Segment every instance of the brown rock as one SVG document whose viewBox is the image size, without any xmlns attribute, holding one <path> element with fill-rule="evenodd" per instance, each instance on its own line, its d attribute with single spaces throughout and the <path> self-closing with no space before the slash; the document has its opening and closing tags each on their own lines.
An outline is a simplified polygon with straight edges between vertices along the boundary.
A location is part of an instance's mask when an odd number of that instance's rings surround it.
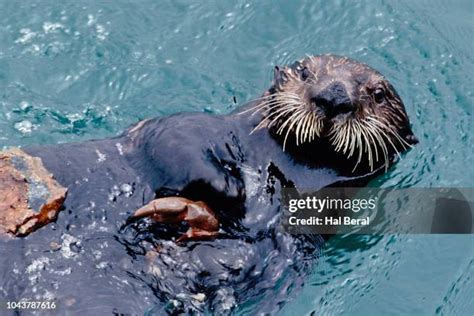
<svg viewBox="0 0 474 316">
<path fill-rule="evenodd" d="M 31 156 L 19 149 L 11 149 L 9 150 L 0 152 L 0 235 L 10 234 L 16 236 L 25 236 L 32 232 L 56 219 L 66 196 L 67 189 L 61 186 L 46 169 L 43 165 L 41 159 L 36 157 Z"/>
</svg>

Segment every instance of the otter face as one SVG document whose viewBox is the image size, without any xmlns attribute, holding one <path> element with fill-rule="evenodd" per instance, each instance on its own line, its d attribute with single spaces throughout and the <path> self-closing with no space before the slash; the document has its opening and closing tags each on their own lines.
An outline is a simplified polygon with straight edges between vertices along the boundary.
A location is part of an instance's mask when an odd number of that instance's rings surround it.
<svg viewBox="0 0 474 316">
<path fill-rule="evenodd" d="M 401 153 L 418 141 L 410 129 L 409 120 L 400 97 L 388 81 L 378 72 L 366 65 L 345 57 L 330 55 L 308 57 L 283 68 L 275 67 L 275 76 L 273 85 L 254 109 L 263 113 L 263 119 L 255 129 L 268 128 L 283 140 L 283 151 L 289 139 L 299 145 L 316 141 L 325 141 L 338 153 L 356 161 L 353 172 L 361 162 L 369 166 L 371 172 L 383 164 L 387 169 L 392 155 Z"/>
</svg>

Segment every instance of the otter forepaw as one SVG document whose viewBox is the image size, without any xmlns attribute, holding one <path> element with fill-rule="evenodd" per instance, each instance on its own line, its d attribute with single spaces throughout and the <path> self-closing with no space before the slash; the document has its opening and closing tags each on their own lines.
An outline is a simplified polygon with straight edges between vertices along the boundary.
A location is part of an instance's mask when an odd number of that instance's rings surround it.
<svg viewBox="0 0 474 316">
<path fill-rule="evenodd" d="M 213 212 L 207 204 L 201 201 L 194 201 L 180 197 L 166 197 L 153 200 L 139 209 L 134 213 L 133 218 L 149 217 L 155 221 L 162 223 L 177 224 L 183 221 L 187 222 L 190 226 L 187 232 L 180 237 L 177 242 L 196 239 L 209 238 L 216 236 L 219 228 L 219 223 Z"/>
</svg>

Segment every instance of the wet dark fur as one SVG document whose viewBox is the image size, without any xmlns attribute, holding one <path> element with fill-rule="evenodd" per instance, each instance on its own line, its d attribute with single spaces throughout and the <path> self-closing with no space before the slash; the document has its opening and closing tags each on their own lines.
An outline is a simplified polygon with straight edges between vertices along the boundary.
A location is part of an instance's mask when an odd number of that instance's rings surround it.
<svg viewBox="0 0 474 316">
<path fill-rule="evenodd" d="M 139 241 L 148 240 L 154 245 L 161 245 L 160 253 L 166 253 L 177 266 L 185 264 L 189 267 L 180 271 L 173 270 L 158 257 L 154 263 L 166 277 L 157 279 L 149 284 L 158 297 L 165 303 L 180 293 L 206 293 L 208 305 L 224 312 L 226 300 L 241 303 L 256 295 L 282 301 L 286 299 L 286 287 L 302 284 L 305 271 L 309 269 L 322 241 L 315 236 L 310 244 L 282 232 L 277 222 L 281 188 L 290 186 L 320 188 L 351 180 L 344 176 L 340 176 L 335 168 L 323 167 L 324 161 L 318 162 L 319 167 L 302 164 L 288 154 L 282 152 L 281 145 L 266 131 L 262 130 L 249 137 L 249 132 L 258 120 L 247 115 L 212 116 L 205 114 L 179 114 L 147 121 L 138 131 L 112 139 L 47 147 L 25 148 L 29 154 L 41 157 L 45 165 L 69 191 L 64 205 L 66 213 L 72 214 L 67 225 L 81 226 L 81 217 L 87 223 L 87 215 L 92 209 L 98 212 L 105 211 L 109 221 L 116 221 L 116 235 L 132 252 L 144 255 L 152 247 L 142 247 Z M 179 246 L 169 243 L 162 245 L 162 241 L 180 236 L 184 229 L 149 228 L 135 227 L 124 232 L 122 226 L 133 212 L 154 198 L 177 195 L 207 202 L 215 211 L 222 224 L 223 231 L 220 237 L 210 241 L 192 242 Z M 124 182 L 133 186 L 133 194 L 129 198 L 122 195 L 113 198 L 114 185 L 120 187 Z M 203 308 L 193 302 L 183 303 L 184 308 Z M 352 179 L 355 185 L 362 185 L 367 179 L 363 177 Z M 262 310 L 268 311 L 279 308 L 266 300 L 270 305 Z M 117 142 L 123 145 L 123 157 L 118 153 Z M 105 161 L 99 162 L 97 151 L 106 156 Z M 93 239 L 94 233 L 89 231 L 83 237 Z M 283 281 L 283 288 L 276 290 L 277 281 Z M 256 191 L 250 196 L 248 186 L 256 187 Z M 281 280 L 273 278 L 282 272 Z M 59 214 L 60 222 L 66 214 Z M 234 266 L 240 259 L 242 265 Z M 123 312 L 133 311 L 126 308 Z"/>
<path fill-rule="evenodd" d="M 143 296 L 142 305 L 132 306 L 122 299 L 121 289 L 111 286 L 108 293 L 117 299 L 96 307 L 94 312 L 142 313 L 155 305 L 157 314 L 164 308 L 170 312 L 210 309 L 214 312 L 227 313 L 243 303 L 260 302 L 253 308 L 268 312 L 277 311 L 288 298 L 292 289 L 300 287 L 318 254 L 323 239 L 319 236 L 296 237 L 283 232 L 278 222 L 281 189 L 285 187 L 318 188 L 341 185 L 360 186 L 384 170 L 379 168 L 372 172 L 351 173 L 343 156 L 335 154 L 326 143 L 317 141 L 298 147 L 292 141 L 286 151 L 282 151 L 282 140 L 267 129 L 261 129 L 248 136 L 263 118 L 246 111 L 261 102 L 255 101 L 226 116 L 215 116 L 201 113 L 176 115 L 149 120 L 131 128 L 119 137 L 76 144 L 65 144 L 47 147 L 33 147 L 24 149 L 28 154 L 41 157 L 45 165 L 69 191 L 57 224 L 43 228 L 26 239 L 33 240 L 59 239 L 61 230 L 83 238 L 84 256 L 95 247 L 91 241 L 113 235 L 119 246 L 112 249 L 117 264 L 114 269 L 126 269 Z M 134 211 L 155 198 L 176 195 L 206 202 L 217 214 L 222 226 L 221 235 L 214 240 L 193 241 L 177 246 L 172 240 L 185 230 L 185 224 L 178 228 L 160 224 L 150 225 L 142 222 L 129 224 L 126 220 Z M 93 297 L 100 294 L 108 286 L 95 279 L 92 272 L 81 265 L 75 271 L 75 275 L 61 280 L 63 294 L 78 287 L 86 287 L 91 299 L 84 298 L 72 307 L 73 311 L 84 311 L 93 306 Z M 152 260 L 155 273 L 149 272 L 144 256 L 146 251 L 158 247 L 157 257 Z M 129 196 L 119 188 L 125 183 L 133 186 L 133 193 Z M 124 268 L 117 263 L 127 255 L 133 264 Z M 203 303 L 189 297 L 198 293 L 207 295 Z M 99 219 L 106 228 L 102 231 L 92 227 Z"/>
</svg>

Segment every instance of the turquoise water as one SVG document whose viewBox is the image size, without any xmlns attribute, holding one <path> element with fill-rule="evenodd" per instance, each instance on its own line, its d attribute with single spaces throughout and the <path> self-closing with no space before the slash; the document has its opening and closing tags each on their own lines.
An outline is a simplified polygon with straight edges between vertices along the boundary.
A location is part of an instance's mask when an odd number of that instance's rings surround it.
<svg viewBox="0 0 474 316">
<path fill-rule="evenodd" d="M 367 63 L 387 76 L 403 99 L 420 142 L 398 165 L 371 185 L 386 187 L 473 187 L 472 113 L 474 78 L 474 4 L 470 1 L 359 1 L 355 2 L 297 1 L 205 1 L 140 1 L 134 4 L 123 1 L 86 2 L 82 1 L 67 3 L 31 1 L 19 2 L 1 1 L 0 9 L 0 147 L 77 141 L 116 135 L 129 125 L 144 118 L 186 111 L 204 111 L 223 115 L 246 101 L 257 97 L 270 83 L 273 66 L 287 63 L 309 54 L 334 53 L 348 56 Z M 283 315 L 297 315 L 314 312 L 318 315 L 366 314 L 459 315 L 471 314 L 474 308 L 474 236 L 394 235 L 381 237 L 351 236 L 333 238 L 327 245 L 311 277 L 283 308 Z"/>
</svg>

